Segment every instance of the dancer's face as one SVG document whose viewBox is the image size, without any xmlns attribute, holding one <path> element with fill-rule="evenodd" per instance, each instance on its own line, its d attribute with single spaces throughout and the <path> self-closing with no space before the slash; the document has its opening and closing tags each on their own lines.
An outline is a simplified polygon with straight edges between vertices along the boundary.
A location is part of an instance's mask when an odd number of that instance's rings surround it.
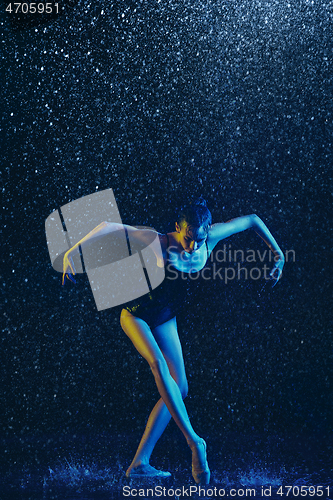
<svg viewBox="0 0 333 500">
<path fill-rule="evenodd" d="M 194 227 L 190 226 L 184 221 L 179 225 L 176 221 L 176 230 L 178 234 L 179 242 L 180 244 L 187 253 L 192 253 L 202 246 L 204 244 L 207 237 L 207 233 L 203 227 Z"/>
</svg>

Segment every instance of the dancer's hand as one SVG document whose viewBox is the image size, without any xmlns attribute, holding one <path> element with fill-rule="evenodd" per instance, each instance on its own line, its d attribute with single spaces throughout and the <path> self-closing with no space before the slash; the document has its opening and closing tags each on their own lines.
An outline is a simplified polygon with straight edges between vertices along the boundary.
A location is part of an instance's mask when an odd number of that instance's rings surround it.
<svg viewBox="0 0 333 500">
<path fill-rule="evenodd" d="M 63 263 L 62 285 L 66 284 L 65 283 L 66 278 L 75 283 L 77 283 L 76 282 L 73 277 L 76 273 L 74 265 L 73 260 L 69 255 L 69 251 L 67 251 L 64 256 Z"/>
<path fill-rule="evenodd" d="M 272 286 L 273 287 L 275 286 L 281 277 L 282 275 L 282 271 L 285 261 L 284 257 L 282 255 L 275 263 L 275 264 L 270 274 L 270 278 L 275 281 L 274 282 Z"/>
</svg>

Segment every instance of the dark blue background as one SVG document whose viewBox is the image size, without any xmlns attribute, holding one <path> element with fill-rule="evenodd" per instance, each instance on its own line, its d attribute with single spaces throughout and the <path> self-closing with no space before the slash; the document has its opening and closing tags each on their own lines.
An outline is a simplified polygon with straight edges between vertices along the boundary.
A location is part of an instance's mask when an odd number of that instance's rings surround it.
<svg viewBox="0 0 333 500">
<path fill-rule="evenodd" d="M 215 223 L 252 212 L 262 217 L 284 250 L 295 249 L 296 262 L 287 262 L 282 281 L 272 290 L 262 282 L 239 280 L 194 283 L 185 310 L 178 320 L 190 384 L 189 413 L 198 432 L 217 441 L 230 433 L 300 436 L 322 436 L 331 432 L 332 344 L 331 227 L 332 183 L 332 8 L 328 2 L 246 1 L 122 2 L 66 3 L 60 15 L 41 19 L 3 15 L 1 161 L 4 212 L 2 258 L 3 267 L 2 400 L 5 415 L 1 427 L 8 455 L 17 456 L 11 442 L 19 443 L 26 460 L 35 460 L 47 447 L 44 437 L 102 432 L 139 436 L 151 407 L 158 396 L 150 372 L 119 327 L 119 309 L 97 312 L 86 275 L 61 289 L 61 276 L 51 268 L 43 224 L 50 213 L 64 204 L 98 190 L 112 188 L 124 223 L 151 226 L 162 232 L 173 230 L 174 207 L 190 193 L 202 193 L 207 199 Z M 234 248 L 265 250 L 265 244 L 250 230 L 225 241 Z M 27 447 L 28 438 L 39 436 L 44 445 Z"/>
</svg>

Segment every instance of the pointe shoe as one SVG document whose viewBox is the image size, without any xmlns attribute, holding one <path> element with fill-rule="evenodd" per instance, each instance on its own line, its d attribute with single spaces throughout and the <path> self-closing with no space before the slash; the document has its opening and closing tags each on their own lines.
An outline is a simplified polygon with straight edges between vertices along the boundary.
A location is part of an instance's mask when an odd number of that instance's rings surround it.
<svg viewBox="0 0 333 500">
<path fill-rule="evenodd" d="M 126 477 L 133 478 L 152 478 L 156 477 L 159 478 L 163 478 L 170 477 L 171 473 L 167 471 L 158 470 L 149 464 L 144 464 L 131 469 L 128 469 L 126 473 Z"/>
<path fill-rule="evenodd" d="M 210 470 L 208 466 L 207 460 L 206 449 L 206 442 L 202 439 L 196 443 L 196 447 L 195 450 L 192 450 L 192 475 L 194 479 L 197 484 L 209 484 L 210 478 Z"/>
</svg>

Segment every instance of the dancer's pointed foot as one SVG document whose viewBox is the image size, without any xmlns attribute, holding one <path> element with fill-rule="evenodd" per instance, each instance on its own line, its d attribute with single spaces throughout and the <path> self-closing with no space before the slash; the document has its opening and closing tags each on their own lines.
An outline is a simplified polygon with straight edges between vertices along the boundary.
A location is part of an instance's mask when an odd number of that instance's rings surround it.
<svg viewBox="0 0 333 500">
<path fill-rule="evenodd" d="M 126 476 L 132 478 L 151 478 L 155 477 L 162 478 L 170 477 L 171 473 L 167 471 L 162 471 L 155 468 L 149 464 L 142 464 L 135 467 L 129 468 L 126 472 Z"/>
<path fill-rule="evenodd" d="M 209 484 L 210 478 L 210 470 L 208 466 L 207 460 L 206 449 L 206 442 L 202 439 L 191 446 L 192 454 L 192 475 L 194 479 L 197 484 Z"/>
</svg>

